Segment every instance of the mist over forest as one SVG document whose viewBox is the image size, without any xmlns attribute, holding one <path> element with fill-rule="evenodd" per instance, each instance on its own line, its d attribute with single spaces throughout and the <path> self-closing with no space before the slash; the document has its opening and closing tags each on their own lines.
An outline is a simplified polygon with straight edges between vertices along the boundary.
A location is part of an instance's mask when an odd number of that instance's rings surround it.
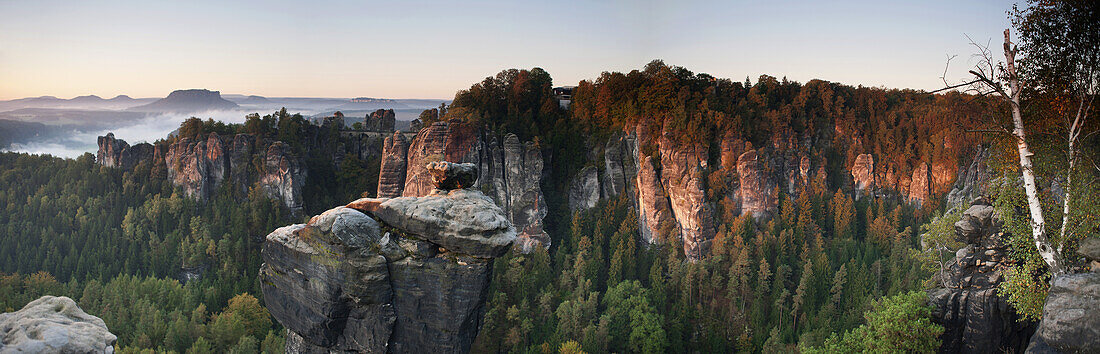
<svg viewBox="0 0 1100 354">
<path fill-rule="evenodd" d="M 362 120 L 364 116 L 377 109 L 395 109 L 398 128 L 407 127 L 409 121 L 416 119 L 422 110 L 434 107 L 448 100 L 428 99 L 374 99 L 353 101 L 346 98 L 265 97 L 252 95 L 227 94 L 218 99 L 231 103 L 217 107 L 236 106 L 229 109 L 205 109 L 211 106 L 209 102 L 197 102 L 186 98 L 175 101 L 179 109 L 160 111 L 148 111 L 141 108 L 165 100 L 154 98 L 132 98 L 123 95 L 110 99 L 103 99 L 94 95 L 63 99 L 49 96 L 0 101 L 0 151 L 24 152 L 34 154 L 46 154 L 66 158 L 75 158 L 85 153 L 97 151 L 96 137 L 112 133 L 117 137 L 134 143 L 151 142 L 168 137 L 186 119 L 193 117 L 229 123 L 242 123 L 249 113 L 268 114 L 285 107 L 290 114 L 298 113 L 308 118 L 318 118 L 340 111 L 347 116 L 348 125 Z"/>
</svg>

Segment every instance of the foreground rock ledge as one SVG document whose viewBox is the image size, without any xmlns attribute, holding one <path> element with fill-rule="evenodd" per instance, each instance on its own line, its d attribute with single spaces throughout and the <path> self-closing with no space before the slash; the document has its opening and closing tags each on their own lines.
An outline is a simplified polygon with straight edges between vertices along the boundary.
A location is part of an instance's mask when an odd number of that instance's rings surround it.
<svg viewBox="0 0 1100 354">
<path fill-rule="evenodd" d="M 85 313 L 72 299 L 65 297 L 44 296 L 29 303 L 19 311 L 0 314 L 0 353 L 44 353 L 113 353 L 117 337 L 110 332 L 102 319 Z"/>
<path fill-rule="evenodd" d="M 287 352 L 315 352 L 348 351 L 371 352 L 463 353 L 468 351 L 477 333 L 485 306 L 493 258 L 508 251 L 517 234 L 499 207 L 479 191 L 467 189 L 436 190 L 424 197 L 358 200 L 347 207 L 337 207 L 312 218 L 308 223 L 280 228 L 268 235 L 262 253 L 265 262 L 260 272 L 265 302 L 270 312 L 288 331 Z"/>
</svg>

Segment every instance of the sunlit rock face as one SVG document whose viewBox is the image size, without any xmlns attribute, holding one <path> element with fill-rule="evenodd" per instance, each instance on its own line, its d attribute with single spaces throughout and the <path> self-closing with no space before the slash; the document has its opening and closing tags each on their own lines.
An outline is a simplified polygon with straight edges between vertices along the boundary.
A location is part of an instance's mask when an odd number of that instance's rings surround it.
<svg viewBox="0 0 1100 354">
<path fill-rule="evenodd" d="M 375 352 L 460 353 L 468 351 L 478 331 L 487 298 L 493 259 L 511 250 L 517 234 L 503 211 L 492 199 L 474 188 L 436 189 L 421 197 L 365 198 L 314 217 L 307 223 L 280 228 L 268 235 L 262 252 L 265 262 L 260 272 L 265 302 L 272 315 L 288 330 L 287 352 L 325 352 L 342 351 Z M 476 178 L 477 170 L 474 164 L 459 165 L 440 162 L 427 165 L 435 187 L 459 186 Z"/>
<path fill-rule="evenodd" d="M 181 187 L 187 196 L 199 199 L 204 199 L 208 198 L 225 177 L 228 170 L 228 162 L 225 145 L 216 133 L 212 133 L 205 139 L 182 138 L 170 145 L 165 156 L 169 181 L 170 179 L 174 185 Z"/>
<path fill-rule="evenodd" d="M 708 150 L 704 145 L 677 143 L 670 134 L 664 134 L 659 141 L 661 161 L 661 182 L 666 188 L 673 217 L 678 226 L 685 254 L 689 259 L 698 260 L 709 254 L 710 243 L 715 234 L 713 214 L 710 204 L 706 201 L 704 171 L 707 167 Z"/>
<path fill-rule="evenodd" d="M 102 319 L 85 313 L 72 299 L 65 297 L 44 296 L 29 303 L 18 311 L 0 314 L 0 352 L 5 353 L 113 353 L 117 337 L 110 332 Z"/>
<path fill-rule="evenodd" d="M 762 218 L 775 212 L 778 204 L 774 191 L 775 187 L 774 182 L 766 173 L 763 159 L 756 150 L 749 150 L 738 157 L 738 174 L 740 178 L 741 215 L 751 215 L 756 218 Z"/>
<path fill-rule="evenodd" d="M 929 167 L 927 163 L 921 162 L 913 171 L 912 177 L 910 181 L 908 198 L 909 202 L 920 206 L 929 196 L 931 191 Z"/>
<path fill-rule="evenodd" d="M 868 154 L 859 154 L 850 170 L 852 175 L 857 197 L 867 194 L 872 193 L 875 186 L 874 171 L 874 159 L 872 155 Z"/>
</svg>

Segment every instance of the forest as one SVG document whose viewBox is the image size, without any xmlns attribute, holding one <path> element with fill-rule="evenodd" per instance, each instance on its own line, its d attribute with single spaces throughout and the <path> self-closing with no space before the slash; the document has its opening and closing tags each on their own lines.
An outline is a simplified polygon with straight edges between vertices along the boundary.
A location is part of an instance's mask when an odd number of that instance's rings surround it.
<svg viewBox="0 0 1100 354">
<path fill-rule="evenodd" d="M 527 254 L 511 253 L 495 260 L 489 298 L 473 352 L 573 353 L 588 352 L 936 352 L 944 328 L 932 322 L 925 289 L 932 287 L 937 263 L 954 253 L 927 249 L 921 242 L 942 242 L 958 248 L 952 225 L 962 211 L 944 199 L 945 189 L 935 189 L 929 198 L 916 203 L 892 189 L 875 198 L 863 197 L 853 188 L 850 169 L 858 154 L 872 154 L 879 165 L 897 167 L 897 175 L 908 176 L 922 163 L 941 163 L 955 169 L 976 148 L 991 151 L 984 166 L 993 182 L 984 190 L 1003 219 L 1013 251 L 1001 290 L 1026 321 L 1039 320 L 1051 274 L 1033 243 L 1015 140 L 987 132 L 1010 116 L 1011 104 L 987 94 L 873 88 L 816 80 L 802 83 L 766 75 L 735 82 L 655 60 L 635 71 L 606 73 L 579 83 L 567 109 L 552 95 L 553 79 L 543 68 L 505 70 L 456 93 L 452 104 L 422 113 L 422 124 L 453 119 L 471 123 L 492 134 L 512 133 L 537 143 L 548 163 L 541 187 L 550 211 L 544 220 L 553 245 Z M 287 143 L 309 168 L 303 212 L 295 213 L 254 187 L 242 192 L 225 184 L 204 202 L 188 198 L 168 180 L 163 166 L 145 162 L 128 171 L 97 165 L 91 153 L 73 159 L 0 152 L 0 311 L 11 312 L 43 294 L 71 296 L 86 312 L 101 317 L 118 338 L 120 352 L 232 353 L 283 352 L 284 332 L 266 311 L 257 275 L 265 234 L 376 191 L 379 160 L 362 161 L 349 153 L 335 164 L 334 129 L 319 127 L 285 109 L 268 115 L 250 114 L 242 125 L 191 118 L 161 144 L 183 138 L 244 133 Z M 678 146 L 708 146 L 704 173 L 705 202 L 714 207 L 715 235 L 707 256 L 695 262 L 685 257 L 683 243 L 669 227 L 653 244 L 640 241 L 636 201 L 629 194 L 604 199 L 588 210 L 570 211 L 568 198 L 571 181 L 584 166 L 603 167 L 587 153 L 615 136 L 649 130 L 654 136 L 669 131 Z M 1072 255 L 1080 239 L 1099 230 L 1098 195 L 1097 174 L 1074 163 L 1093 163 L 1100 152 L 1097 136 L 1086 136 L 1066 160 L 1057 112 L 1073 111 L 1074 96 L 1053 89 L 1025 91 L 1025 115 L 1040 176 L 1044 193 L 1039 197 L 1052 225 L 1046 232 Z M 727 192 L 738 171 L 722 165 L 720 142 L 729 137 L 771 154 L 803 153 L 822 165 L 823 175 L 792 190 L 777 189 L 777 212 L 760 219 L 734 212 Z M 1041 52 L 1043 18 L 1016 12 L 1027 50 Z M 1069 269 L 1083 270 L 1082 258 L 1069 256 Z M 661 153 L 654 145 L 637 147 L 649 155 Z M 1050 73 L 1028 72 L 1035 78 L 1051 78 Z M 1094 116 L 1100 105 L 1080 109 Z M 1065 83 L 1051 80 L 1046 89 Z M 1096 129 L 1095 119 L 1082 129 Z"/>
</svg>

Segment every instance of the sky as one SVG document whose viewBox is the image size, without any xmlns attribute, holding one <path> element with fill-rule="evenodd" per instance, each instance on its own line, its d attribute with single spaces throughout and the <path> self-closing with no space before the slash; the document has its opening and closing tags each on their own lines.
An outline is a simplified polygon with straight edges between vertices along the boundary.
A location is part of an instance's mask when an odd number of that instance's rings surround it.
<svg viewBox="0 0 1100 354">
<path fill-rule="evenodd" d="M 455 92 L 504 69 L 541 67 L 551 73 L 556 85 L 574 85 L 581 80 L 596 78 L 601 72 L 637 70 L 653 59 L 737 81 L 765 74 L 803 82 L 816 79 L 874 87 L 930 89 L 942 88 L 946 57 L 958 54 L 947 76 L 953 82 L 962 79 L 975 51 L 966 35 L 983 44 L 991 40 L 996 51 L 1002 31 L 1010 26 L 1006 13 L 1013 1 L 597 1 L 106 1 L 0 0 L 0 100 L 47 95 L 70 98 L 78 95 L 164 97 L 174 89 L 199 88 L 272 97 L 323 97 L 452 98 Z"/>
</svg>

